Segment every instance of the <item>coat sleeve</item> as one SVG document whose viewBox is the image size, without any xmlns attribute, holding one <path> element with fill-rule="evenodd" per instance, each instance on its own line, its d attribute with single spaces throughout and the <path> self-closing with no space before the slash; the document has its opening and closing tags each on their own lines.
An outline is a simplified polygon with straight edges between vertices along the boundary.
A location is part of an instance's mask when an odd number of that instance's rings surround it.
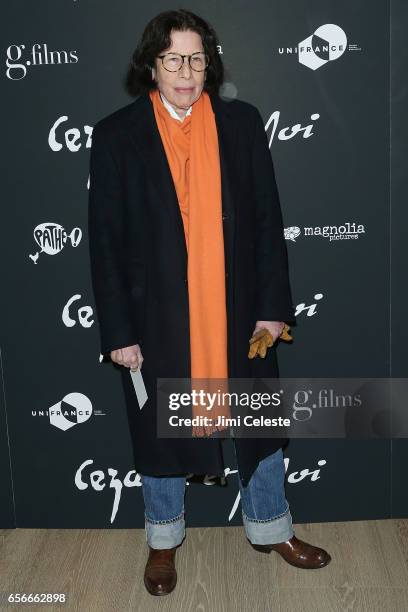
<svg viewBox="0 0 408 612">
<path fill-rule="evenodd" d="M 256 210 L 256 240 L 255 251 L 257 276 L 256 283 L 256 307 L 255 320 L 261 320 L 282 321 L 290 323 L 295 321 L 295 317 L 290 286 L 288 268 L 288 260 L 280 202 L 276 181 L 273 163 L 262 118 L 259 112 L 255 107 L 254 132 L 252 154 L 253 194 Z"/>
<path fill-rule="evenodd" d="M 123 249 L 124 237 L 124 214 L 121 197 L 122 189 L 120 170 L 106 131 L 96 124 L 93 130 L 89 172 L 90 176 L 88 204 L 88 231 L 91 277 L 97 316 L 99 324 L 101 353 L 109 353 L 113 350 L 138 343 L 138 334 L 132 312 L 130 298 L 125 276 L 125 265 Z"/>
</svg>

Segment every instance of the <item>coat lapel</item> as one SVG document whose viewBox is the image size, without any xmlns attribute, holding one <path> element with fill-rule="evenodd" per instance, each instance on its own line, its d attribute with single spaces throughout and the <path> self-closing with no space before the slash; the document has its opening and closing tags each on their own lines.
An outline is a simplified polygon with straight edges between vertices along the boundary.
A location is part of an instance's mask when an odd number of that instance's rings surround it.
<svg viewBox="0 0 408 612">
<path fill-rule="evenodd" d="M 157 202 L 166 207 L 169 213 L 176 232 L 178 245 L 185 271 L 187 271 L 187 253 L 182 218 L 175 189 L 165 151 L 156 122 L 152 103 L 148 94 L 143 94 L 134 101 L 134 110 L 131 120 L 130 136 L 145 166 L 146 173 L 150 175 L 157 194 Z M 232 247 L 236 213 L 234 205 L 233 188 L 233 180 L 235 169 L 234 163 L 236 151 L 235 141 L 238 127 L 229 107 L 215 94 L 209 94 L 215 116 L 218 134 L 221 174 L 222 199 L 226 261 L 226 268 L 231 279 L 230 269 L 232 264 Z"/>
</svg>

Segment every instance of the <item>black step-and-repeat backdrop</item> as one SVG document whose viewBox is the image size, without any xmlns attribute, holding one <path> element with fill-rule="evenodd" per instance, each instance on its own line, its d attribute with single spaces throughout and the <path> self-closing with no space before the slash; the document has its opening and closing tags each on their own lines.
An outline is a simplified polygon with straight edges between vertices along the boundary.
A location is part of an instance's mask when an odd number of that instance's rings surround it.
<svg viewBox="0 0 408 612">
<path fill-rule="evenodd" d="M 2 482 L 1 527 L 144 527 L 141 482 L 134 465 L 119 369 L 101 361 L 88 258 L 87 214 L 89 158 L 94 123 L 131 100 L 123 86 L 129 59 L 147 21 L 160 11 L 175 8 L 169 2 L 122 0 L 77 0 L 25 2 L 16 0 L 3 10 L 2 135 L 4 162 L 2 221 L 2 329 L 1 346 L 0 455 Z M 403 144 L 406 61 L 404 57 L 404 3 L 373 3 L 368 0 L 272 2 L 268 0 L 191 1 L 185 7 L 205 17 L 218 31 L 227 76 L 222 95 L 255 103 L 263 117 L 276 170 L 285 227 L 297 324 L 293 330 L 294 344 L 280 343 L 278 351 L 281 377 L 407 377 L 403 320 L 407 290 L 401 264 L 406 258 L 406 180 L 402 168 L 407 156 Z M 408 515 L 408 498 L 404 484 L 407 445 L 405 440 L 292 439 L 285 450 L 287 495 L 295 522 L 336 521 L 385 518 Z M 227 470 L 224 487 L 212 478 L 189 483 L 186 504 L 188 526 L 241 524 L 236 466 L 231 439 L 224 443 Z M 390 191 L 390 159 L 398 180 Z M 394 34 L 390 48 L 390 25 Z"/>
</svg>

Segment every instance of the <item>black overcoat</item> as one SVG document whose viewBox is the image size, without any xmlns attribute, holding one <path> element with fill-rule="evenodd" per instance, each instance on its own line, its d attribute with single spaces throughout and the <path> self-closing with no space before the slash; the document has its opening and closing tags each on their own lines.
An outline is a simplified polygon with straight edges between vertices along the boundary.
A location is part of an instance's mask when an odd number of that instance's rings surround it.
<svg viewBox="0 0 408 612">
<path fill-rule="evenodd" d="M 92 285 L 100 334 L 100 351 L 104 354 L 118 348 L 139 344 L 144 358 L 142 372 L 149 398 L 143 408 L 139 409 L 128 368 L 120 367 L 126 402 L 136 471 L 152 475 L 203 474 L 220 475 L 224 473 L 223 440 L 219 438 L 174 439 L 156 437 L 156 378 L 190 378 L 190 352 L 187 271 L 187 256 L 182 219 L 174 185 L 149 95 L 142 94 L 132 102 L 98 121 L 93 129 L 90 162 L 88 225 Z M 261 115 L 255 106 L 240 100 L 227 100 L 210 93 L 218 133 L 221 169 L 228 335 L 228 373 L 230 378 L 278 377 L 276 345 L 269 349 L 266 358 L 248 359 L 249 340 L 257 320 L 295 321 L 288 272 L 288 263 L 281 211 L 273 164 Z M 236 438 L 237 461 L 243 483 L 247 483 L 259 461 L 282 446 L 286 438 Z"/>
</svg>

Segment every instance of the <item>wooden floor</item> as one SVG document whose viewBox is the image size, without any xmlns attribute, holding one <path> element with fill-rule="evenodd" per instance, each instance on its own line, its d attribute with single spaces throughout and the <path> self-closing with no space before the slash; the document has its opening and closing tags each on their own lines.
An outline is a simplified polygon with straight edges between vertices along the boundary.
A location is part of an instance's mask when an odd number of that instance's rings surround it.
<svg viewBox="0 0 408 612">
<path fill-rule="evenodd" d="M 66 593 L 68 598 L 66 606 L 13 605 L 0 604 L 0 610 L 58 610 L 92 612 L 116 612 L 161 610 L 226 612 L 245 611 L 255 612 L 280 611 L 284 612 L 331 611 L 408 612 L 408 520 L 394 520 L 294 525 L 296 536 L 329 551 L 333 559 L 327 567 L 317 570 L 304 570 L 291 567 L 275 551 L 268 555 L 256 552 L 248 544 L 242 527 L 214 528 L 187 528 L 187 537 L 175 556 L 179 583 L 169 596 L 155 597 L 148 594 L 142 580 L 147 550 L 144 530 L 32 530 L 26 529 L 0 530 L 0 592 L 5 593 Z"/>
</svg>

